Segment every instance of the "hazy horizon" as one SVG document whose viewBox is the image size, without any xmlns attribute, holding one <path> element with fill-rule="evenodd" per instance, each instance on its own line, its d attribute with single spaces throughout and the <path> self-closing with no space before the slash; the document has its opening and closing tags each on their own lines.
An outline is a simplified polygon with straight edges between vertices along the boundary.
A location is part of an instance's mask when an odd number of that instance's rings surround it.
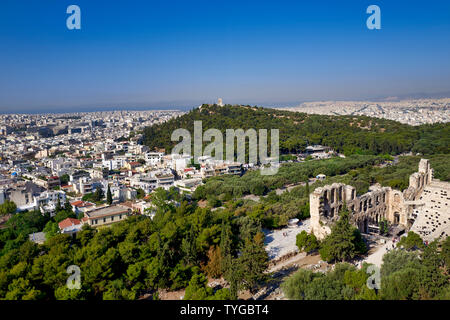
<svg viewBox="0 0 450 320">
<path fill-rule="evenodd" d="M 61 107 L 42 107 L 34 109 L 12 109 L 9 111 L 0 111 L 0 114 L 43 114 L 52 113 L 59 114 L 66 113 L 89 112 L 127 111 L 188 111 L 203 104 L 213 104 L 218 101 L 211 99 L 207 101 L 188 102 L 182 103 L 165 102 L 153 103 L 126 103 L 114 105 L 89 105 Z M 387 101 L 391 102 L 414 99 L 435 99 L 450 98 L 450 92 L 443 92 L 441 93 L 434 93 L 428 94 L 422 93 L 382 97 L 378 97 L 363 99 L 324 99 L 284 102 L 259 102 L 255 103 L 243 102 L 230 102 L 224 101 L 225 104 L 236 105 L 247 105 L 271 108 L 295 107 L 307 102 L 336 101 L 350 101 L 354 102 L 363 101 L 374 102 Z"/>
<path fill-rule="evenodd" d="M 81 9 L 81 30 L 68 30 L 66 24 L 68 3 L 57 3 L 47 0 L 29 3 L 7 0 L 0 5 L 0 68 L 0 113 L 39 113 L 101 110 L 106 109 L 175 109 L 188 110 L 204 103 L 213 103 L 220 97 L 226 103 L 284 107 L 311 101 L 338 100 L 356 101 L 441 93 L 450 94 L 450 1 L 376 1 L 381 10 L 381 30 L 369 30 L 366 26 L 368 1 L 305 3 L 294 1 L 271 3 L 257 1 L 197 2 L 126 1 L 120 0 L 109 3 L 80 0 L 76 3 Z"/>
</svg>

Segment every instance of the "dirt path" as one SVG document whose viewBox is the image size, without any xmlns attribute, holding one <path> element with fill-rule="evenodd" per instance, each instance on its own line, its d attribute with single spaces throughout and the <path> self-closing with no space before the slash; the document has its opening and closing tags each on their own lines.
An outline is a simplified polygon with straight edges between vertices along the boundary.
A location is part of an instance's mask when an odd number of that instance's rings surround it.
<svg viewBox="0 0 450 320">
<path fill-rule="evenodd" d="M 320 260 L 320 256 L 317 254 L 311 255 L 307 255 L 304 253 L 298 253 L 298 254 L 284 261 L 280 262 L 274 266 L 268 269 L 267 272 L 270 273 L 276 272 L 281 270 L 284 269 L 292 267 L 297 267 L 297 269 L 303 267 L 307 265 L 317 264 Z"/>
<path fill-rule="evenodd" d="M 185 294 L 185 289 L 181 289 L 183 290 L 172 291 L 164 290 L 160 290 L 158 293 L 159 299 L 162 300 L 182 300 Z"/>
<path fill-rule="evenodd" d="M 282 300 L 286 299 L 280 287 L 286 278 L 290 276 L 301 268 L 306 268 L 316 270 L 324 270 L 329 266 L 325 263 L 319 264 L 320 258 L 319 254 L 307 255 L 303 253 L 298 253 L 298 254 L 278 263 L 267 271 L 272 274 L 266 285 L 262 288 L 251 298 L 255 300 Z"/>
</svg>

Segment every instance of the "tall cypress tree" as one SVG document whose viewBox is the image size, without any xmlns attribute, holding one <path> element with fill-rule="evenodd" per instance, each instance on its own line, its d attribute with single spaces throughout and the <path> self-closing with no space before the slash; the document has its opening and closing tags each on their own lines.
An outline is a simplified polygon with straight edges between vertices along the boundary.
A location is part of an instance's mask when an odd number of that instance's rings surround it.
<svg viewBox="0 0 450 320">
<path fill-rule="evenodd" d="M 237 289 L 238 291 L 237 285 L 238 281 L 236 278 L 237 274 L 236 265 L 233 266 L 233 261 L 236 262 L 233 258 L 232 245 L 232 232 L 230 224 L 223 221 L 222 223 L 220 245 L 220 249 L 222 257 L 221 262 L 221 272 L 226 280 L 230 283 L 232 291 L 232 296 L 237 295 Z"/>
<path fill-rule="evenodd" d="M 58 197 L 56 206 L 55 210 L 56 208 L 56 212 L 58 212 L 62 210 L 61 203 L 59 196 L 58 194 Z"/>
<path fill-rule="evenodd" d="M 231 227 L 228 223 L 222 222 L 220 245 L 220 248 L 222 256 L 222 273 L 226 273 L 229 270 L 232 258 L 232 234 Z"/>
<path fill-rule="evenodd" d="M 107 202 L 110 206 L 111 205 L 113 201 L 112 196 L 111 189 L 110 191 L 110 187 L 108 184 L 107 195 Z"/>
<path fill-rule="evenodd" d="M 238 264 L 240 268 L 241 277 L 246 287 L 253 293 L 255 288 L 260 280 L 261 281 L 266 278 L 264 272 L 268 265 L 268 257 L 266 252 L 261 244 L 259 245 L 254 242 L 250 240 L 246 240 L 245 244 L 242 248 L 241 254 L 238 259 Z"/>
<path fill-rule="evenodd" d="M 64 205 L 64 210 L 70 212 L 68 211 L 73 211 L 72 206 L 70 203 L 68 198 L 67 197 Z"/>
</svg>

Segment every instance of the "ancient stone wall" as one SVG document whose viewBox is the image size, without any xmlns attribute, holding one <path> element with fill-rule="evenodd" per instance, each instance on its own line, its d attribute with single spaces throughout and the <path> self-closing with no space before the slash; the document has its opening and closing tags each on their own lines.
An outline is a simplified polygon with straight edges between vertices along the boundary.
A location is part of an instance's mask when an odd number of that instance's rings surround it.
<svg viewBox="0 0 450 320">
<path fill-rule="evenodd" d="M 433 179 L 433 172 L 427 159 L 421 159 L 418 172 L 411 175 L 409 181 L 409 188 L 403 192 L 386 187 L 382 187 L 378 184 L 371 187 L 367 193 L 357 197 L 355 188 L 349 185 L 338 183 L 317 188 L 310 195 L 311 232 L 315 234 L 317 238 L 322 239 L 331 232 L 331 225 L 338 219 L 339 215 L 346 205 L 350 212 L 350 220 L 361 232 L 366 233 L 372 230 L 377 230 L 380 221 L 385 219 L 392 224 L 406 227 L 410 227 L 409 221 L 414 205 L 413 201 L 420 195 L 422 191 Z"/>
</svg>

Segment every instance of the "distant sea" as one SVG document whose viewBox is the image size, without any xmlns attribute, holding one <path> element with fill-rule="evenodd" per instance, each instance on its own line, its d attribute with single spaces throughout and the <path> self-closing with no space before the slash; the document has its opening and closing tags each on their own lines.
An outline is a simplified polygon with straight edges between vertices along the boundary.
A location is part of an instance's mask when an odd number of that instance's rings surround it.
<svg viewBox="0 0 450 320">
<path fill-rule="evenodd" d="M 144 106 L 111 106 L 107 107 L 89 106 L 76 107 L 54 108 L 34 108 L 30 109 L 20 108 L 4 108 L 0 109 L 0 114 L 62 114 L 66 113 L 89 112 L 96 112 L 119 111 L 137 111 L 176 110 L 187 111 L 193 109 L 194 107 L 182 105 L 176 105 L 172 106 L 150 106 L 152 107 Z"/>
<path fill-rule="evenodd" d="M 173 110 L 188 111 L 198 107 L 204 103 L 208 104 L 217 103 L 216 99 L 204 99 L 206 100 L 174 101 L 169 101 L 149 103 L 134 103 L 98 104 L 84 105 L 68 107 L 50 106 L 46 106 L 32 108 L 26 107 L 16 107 L 0 106 L 0 114 L 10 114 L 14 113 L 27 114 L 66 113 L 87 112 L 124 111 L 140 111 L 163 110 Z M 223 99 L 225 104 L 230 104 L 234 105 L 238 104 L 264 107 L 269 108 L 278 108 L 295 107 L 305 102 L 324 101 L 397 101 L 409 99 L 437 99 L 450 97 L 450 91 L 445 92 L 433 93 L 423 93 L 405 94 L 386 97 L 375 97 L 364 99 L 360 98 L 336 99 L 309 99 L 294 101 L 274 102 L 252 101 L 245 99 L 239 101 L 234 99 L 229 101 L 225 98 Z"/>
</svg>

